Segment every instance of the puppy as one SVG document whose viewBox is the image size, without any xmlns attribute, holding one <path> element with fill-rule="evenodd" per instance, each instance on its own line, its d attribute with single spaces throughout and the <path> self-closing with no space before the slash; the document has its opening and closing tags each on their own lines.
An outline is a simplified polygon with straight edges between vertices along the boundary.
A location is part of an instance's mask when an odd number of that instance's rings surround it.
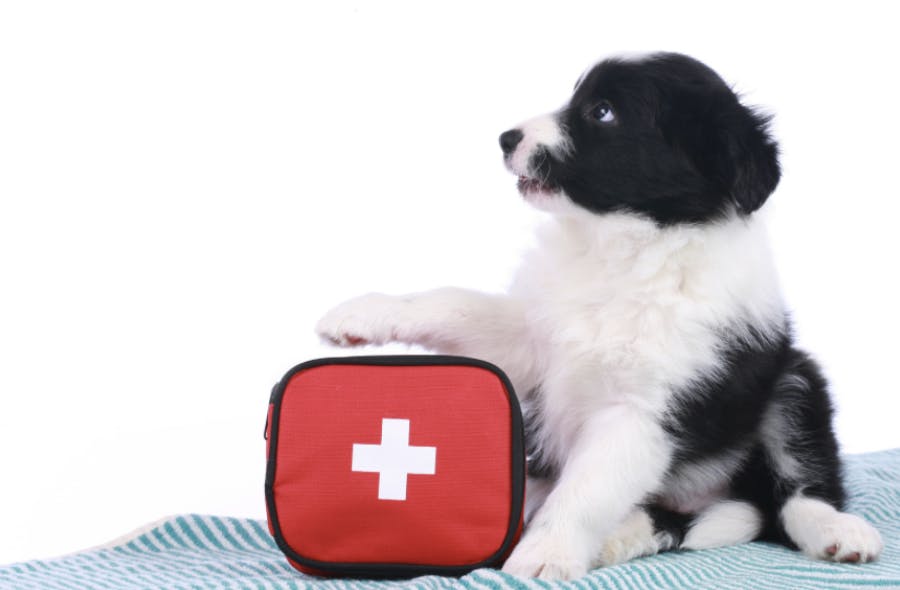
<svg viewBox="0 0 900 590">
<path fill-rule="evenodd" d="M 518 177 L 518 189 L 526 202 L 551 214 L 535 249 L 526 259 L 507 294 L 484 294 L 450 287 L 401 297 L 370 293 L 330 310 L 316 327 L 321 337 L 340 345 L 410 343 L 442 352 L 484 358 L 506 370 L 523 400 L 529 453 L 526 531 L 502 569 L 512 574 L 547 579 L 575 579 L 592 568 L 672 549 L 704 549 L 764 539 L 795 547 L 814 559 L 861 563 L 877 558 L 883 546 L 878 532 L 861 518 L 844 512 L 845 495 L 826 382 L 814 361 L 795 346 L 763 225 L 756 214 L 780 179 L 777 145 L 767 130 L 767 118 L 741 104 L 729 86 L 707 66 L 680 54 L 656 54 L 640 59 L 610 59 L 597 64 L 578 81 L 569 104 L 557 112 L 527 121 L 499 136 L 506 167 Z"/>
</svg>

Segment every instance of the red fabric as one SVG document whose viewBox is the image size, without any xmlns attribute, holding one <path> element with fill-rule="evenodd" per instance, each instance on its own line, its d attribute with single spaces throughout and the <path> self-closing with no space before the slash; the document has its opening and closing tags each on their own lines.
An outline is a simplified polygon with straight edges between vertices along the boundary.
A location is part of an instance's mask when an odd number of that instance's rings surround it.
<svg viewBox="0 0 900 590">
<path fill-rule="evenodd" d="M 275 505 L 283 538 L 299 555 L 312 560 L 343 563 L 395 563 L 441 565 L 467 565 L 485 560 L 499 549 L 508 530 L 512 499 L 510 406 L 501 380 L 488 370 L 469 366 L 388 366 L 324 365 L 300 371 L 286 386 L 281 403 L 274 486 Z M 351 471 L 353 444 L 381 444 L 382 418 L 409 419 L 410 425 L 409 445 L 436 447 L 435 475 L 408 474 L 405 501 L 378 499 L 379 473 Z"/>
</svg>

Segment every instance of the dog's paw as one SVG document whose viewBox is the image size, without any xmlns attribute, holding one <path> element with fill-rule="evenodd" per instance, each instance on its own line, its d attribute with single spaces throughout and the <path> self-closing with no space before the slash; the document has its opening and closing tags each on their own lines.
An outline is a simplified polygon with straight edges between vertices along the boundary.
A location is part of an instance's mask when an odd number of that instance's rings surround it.
<svg viewBox="0 0 900 590">
<path fill-rule="evenodd" d="M 863 519 L 853 514 L 836 512 L 829 517 L 816 521 L 807 522 L 803 532 L 794 539 L 801 551 L 813 558 L 846 563 L 864 563 L 877 559 L 883 548 L 883 542 L 880 534 L 874 527 Z"/>
<path fill-rule="evenodd" d="M 529 578 L 538 578 L 544 580 L 561 580 L 565 581 L 578 579 L 587 574 L 589 564 L 586 560 L 580 559 L 576 552 L 571 551 L 560 539 L 554 539 L 549 535 L 533 534 L 526 534 L 503 565 L 502 571 L 512 575 Z"/>
<path fill-rule="evenodd" d="M 597 564 L 601 566 L 610 566 L 626 562 L 636 558 L 657 553 L 660 549 L 660 544 L 655 535 L 653 522 L 644 510 L 638 509 L 626 518 L 622 523 L 603 543 Z"/>
<path fill-rule="evenodd" d="M 334 345 L 348 347 L 372 344 L 383 344 L 397 340 L 400 336 L 398 327 L 400 311 L 403 305 L 403 299 L 378 293 L 371 293 L 345 301 L 329 311 L 320 319 L 315 328 L 316 333 L 325 341 Z"/>
</svg>

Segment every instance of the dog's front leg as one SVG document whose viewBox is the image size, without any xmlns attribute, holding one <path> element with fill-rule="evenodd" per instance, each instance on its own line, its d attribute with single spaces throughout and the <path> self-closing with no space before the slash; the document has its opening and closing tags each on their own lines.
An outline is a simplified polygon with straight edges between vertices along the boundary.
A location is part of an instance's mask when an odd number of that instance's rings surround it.
<svg viewBox="0 0 900 590">
<path fill-rule="evenodd" d="M 558 482 L 532 520 L 520 541 L 502 568 L 505 572 L 526 577 L 537 577 L 549 580 L 573 580 L 585 575 L 601 554 L 604 539 L 632 509 L 658 487 L 669 464 L 670 452 L 663 429 L 649 412 L 623 405 L 618 405 L 598 411 L 585 422 L 562 469 Z"/>
<path fill-rule="evenodd" d="M 352 346 L 395 342 L 418 345 L 442 353 L 475 357 L 494 363 L 507 373 L 518 391 L 525 392 L 536 384 L 535 356 L 532 350 L 532 341 L 528 332 L 523 304 L 512 296 L 481 293 L 459 288 L 446 287 L 421 293 L 399 296 L 374 293 L 351 299 L 330 310 L 317 324 L 316 331 L 326 341 L 342 346 Z"/>
</svg>

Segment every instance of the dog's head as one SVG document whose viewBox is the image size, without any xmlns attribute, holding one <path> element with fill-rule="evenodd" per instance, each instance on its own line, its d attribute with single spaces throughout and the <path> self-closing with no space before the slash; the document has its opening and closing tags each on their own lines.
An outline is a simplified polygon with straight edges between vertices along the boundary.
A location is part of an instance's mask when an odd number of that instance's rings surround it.
<svg viewBox="0 0 900 590">
<path fill-rule="evenodd" d="M 591 68 L 577 83 L 569 104 L 559 111 L 527 122 L 499 136 L 506 166 L 519 177 L 518 188 L 526 199 L 541 209 L 557 212 L 572 210 L 572 204 L 594 213 L 629 212 L 645 215 L 662 225 L 705 222 L 733 213 L 746 216 L 761 206 L 779 182 L 778 147 L 767 131 L 768 119 L 741 104 L 733 91 L 714 71 L 696 60 L 680 54 L 663 53 L 636 60 L 608 59 Z"/>
</svg>

